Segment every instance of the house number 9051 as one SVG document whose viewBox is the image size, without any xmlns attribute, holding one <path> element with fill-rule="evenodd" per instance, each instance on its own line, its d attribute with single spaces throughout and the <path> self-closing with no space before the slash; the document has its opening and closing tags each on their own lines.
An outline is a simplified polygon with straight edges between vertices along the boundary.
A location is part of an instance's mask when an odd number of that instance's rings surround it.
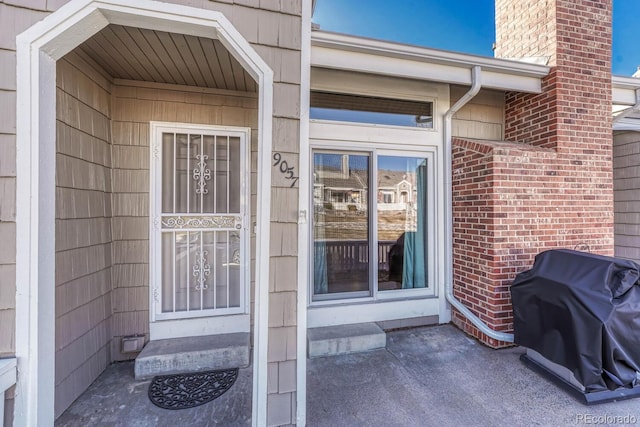
<svg viewBox="0 0 640 427">
<path fill-rule="evenodd" d="M 285 179 L 292 181 L 290 188 L 294 187 L 298 181 L 299 177 L 294 176 L 294 167 L 289 166 L 286 160 L 282 160 L 282 155 L 278 152 L 273 154 L 274 165 L 273 163 L 273 167 L 279 167 L 279 171 L 284 175 L 285 175 Z"/>
</svg>

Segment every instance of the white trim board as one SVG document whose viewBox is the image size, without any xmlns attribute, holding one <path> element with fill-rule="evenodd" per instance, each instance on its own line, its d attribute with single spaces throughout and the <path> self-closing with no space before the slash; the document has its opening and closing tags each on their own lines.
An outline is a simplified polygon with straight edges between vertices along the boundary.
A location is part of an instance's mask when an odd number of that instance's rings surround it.
<svg viewBox="0 0 640 427">
<path fill-rule="evenodd" d="M 299 172 L 300 181 L 298 187 L 298 210 L 299 214 L 298 225 L 298 254 L 297 265 L 298 269 L 297 280 L 297 319 L 296 386 L 296 426 L 301 427 L 306 426 L 307 352 L 307 292 L 308 264 L 305 255 L 309 237 L 308 222 L 309 211 L 308 206 L 310 194 L 306 191 L 300 190 L 309 188 L 309 158 L 310 154 L 309 145 L 309 119 L 311 59 L 311 20 L 315 4 L 303 0 L 302 7 L 301 62 L 300 94 L 299 151 Z"/>
<path fill-rule="evenodd" d="M 379 301 L 356 304 L 337 304 L 324 307 L 320 306 L 308 308 L 308 328 L 332 326 L 402 319 L 407 319 L 437 315 L 440 323 L 445 323 L 440 312 L 440 303 L 438 298 L 424 298 L 412 300 L 386 301 Z"/>
<path fill-rule="evenodd" d="M 134 3 L 124 0 L 73 0 L 17 36 L 17 74 L 21 76 L 17 83 L 17 226 L 16 283 L 16 353 L 19 372 L 15 400 L 15 425 L 54 425 L 54 407 L 55 301 L 54 285 L 55 263 L 55 189 L 56 61 L 109 24 L 116 24 L 218 39 L 252 76 L 259 85 L 258 154 L 257 245 L 255 275 L 256 279 L 252 419 L 254 425 L 265 424 L 267 409 L 267 367 L 270 204 L 273 92 L 273 72 L 222 13 L 148 0 L 139 0 Z"/>
<path fill-rule="evenodd" d="M 230 315 L 190 319 L 167 320 L 150 323 L 150 333 L 154 340 L 168 339 L 178 337 L 187 337 L 202 336 L 235 333 L 246 333 L 250 332 L 249 324 L 250 318 L 250 314 L 238 314 Z"/>
</svg>

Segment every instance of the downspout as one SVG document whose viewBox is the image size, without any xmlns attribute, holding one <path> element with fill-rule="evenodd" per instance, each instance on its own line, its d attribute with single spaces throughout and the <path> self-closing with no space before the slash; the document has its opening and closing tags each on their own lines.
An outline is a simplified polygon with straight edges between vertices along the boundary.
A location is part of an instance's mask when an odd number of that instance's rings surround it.
<svg viewBox="0 0 640 427">
<path fill-rule="evenodd" d="M 636 104 L 624 110 L 616 116 L 613 119 L 613 123 L 615 123 L 626 117 L 635 111 L 640 111 L 640 89 L 636 89 L 635 91 L 636 99 Z"/>
<path fill-rule="evenodd" d="M 453 291 L 453 227 L 452 194 L 452 137 L 451 124 L 454 114 L 458 111 L 473 98 L 475 97 L 480 90 L 482 85 L 481 66 L 474 66 L 472 70 L 472 84 L 471 89 L 460 98 L 444 115 L 444 156 L 445 196 L 445 211 L 444 232 L 446 241 L 445 246 L 445 290 L 446 300 L 483 333 L 491 338 L 501 341 L 508 342 L 513 342 L 514 338 L 513 334 L 495 331 L 491 328 L 472 312 L 460 301 L 455 298 Z"/>
</svg>

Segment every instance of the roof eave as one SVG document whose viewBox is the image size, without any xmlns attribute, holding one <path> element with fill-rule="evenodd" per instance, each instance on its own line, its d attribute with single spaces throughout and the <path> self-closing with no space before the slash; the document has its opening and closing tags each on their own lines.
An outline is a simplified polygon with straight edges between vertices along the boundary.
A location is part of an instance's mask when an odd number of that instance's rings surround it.
<svg viewBox="0 0 640 427">
<path fill-rule="evenodd" d="M 634 118 L 624 118 L 620 120 L 613 123 L 613 130 L 616 131 L 636 131 L 636 132 L 640 131 L 640 119 Z"/>
<path fill-rule="evenodd" d="M 471 85 L 471 69 L 479 65 L 482 69 L 483 87 L 495 89 L 537 93 L 541 93 L 541 79 L 549 73 L 550 68 L 542 65 L 510 60 L 499 59 L 409 45 L 322 31 L 313 31 L 312 39 L 311 65 L 315 67 L 355 71 L 466 85 Z"/>
</svg>

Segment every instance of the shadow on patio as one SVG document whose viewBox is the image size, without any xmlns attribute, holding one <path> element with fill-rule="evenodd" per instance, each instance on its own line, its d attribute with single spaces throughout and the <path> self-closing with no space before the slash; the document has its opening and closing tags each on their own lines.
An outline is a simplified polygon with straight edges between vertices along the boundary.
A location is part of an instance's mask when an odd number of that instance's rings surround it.
<svg viewBox="0 0 640 427">
<path fill-rule="evenodd" d="M 630 400 L 586 407 L 548 381 L 524 366 L 519 360 L 522 348 L 492 350 L 469 338 L 453 326 L 444 325 L 391 332 L 387 334 L 387 349 L 358 354 L 319 358 L 308 360 L 307 426 L 457 426 L 464 425 L 487 426 L 542 425 L 546 426 L 586 424 L 600 416 L 609 416 L 608 424 L 616 424 L 615 417 L 633 417 L 640 423 L 640 400 Z M 147 397 L 149 381 L 133 381 L 133 362 L 113 364 L 91 386 L 56 422 L 56 426 L 242 426 L 251 424 L 251 369 L 242 369 L 236 382 L 230 390 L 214 401 L 192 409 L 169 411 L 154 406 Z"/>
</svg>

